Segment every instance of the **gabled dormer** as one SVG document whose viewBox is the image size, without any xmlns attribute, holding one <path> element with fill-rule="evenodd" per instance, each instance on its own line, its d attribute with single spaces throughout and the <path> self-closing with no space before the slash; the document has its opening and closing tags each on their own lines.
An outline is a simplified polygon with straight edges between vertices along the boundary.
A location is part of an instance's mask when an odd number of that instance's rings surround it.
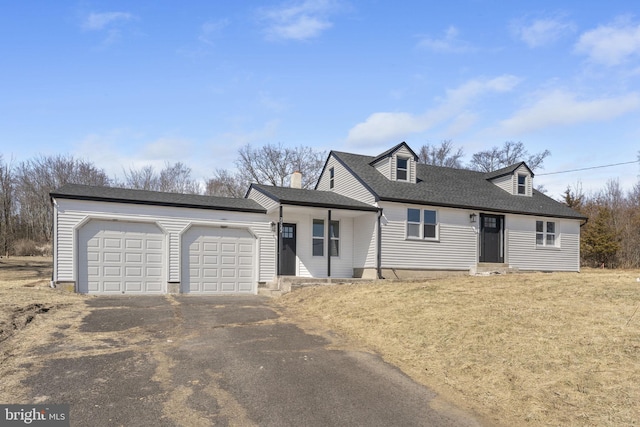
<svg viewBox="0 0 640 427">
<path fill-rule="evenodd" d="M 416 169 L 416 165 L 418 161 L 418 156 L 404 141 L 396 146 L 386 151 L 375 158 L 370 164 L 372 166 L 388 179 L 392 181 L 416 183 L 417 179 Z"/>
<path fill-rule="evenodd" d="M 533 179 L 534 175 L 525 162 L 521 162 L 493 172 L 491 172 L 486 174 L 486 179 L 512 195 L 531 197 L 533 192 Z"/>
</svg>

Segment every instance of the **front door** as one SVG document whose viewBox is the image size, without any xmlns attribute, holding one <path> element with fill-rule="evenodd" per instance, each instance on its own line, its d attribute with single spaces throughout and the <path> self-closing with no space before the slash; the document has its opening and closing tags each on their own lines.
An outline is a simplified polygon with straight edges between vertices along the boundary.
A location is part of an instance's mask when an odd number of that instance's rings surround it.
<svg viewBox="0 0 640 427">
<path fill-rule="evenodd" d="M 282 226 L 282 237 L 281 260 L 281 268 L 280 275 L 289 275 L 296 276 L 296 225 L 285 223 Z"/>
<path fill-rule="evenodd" d="M 493 263 L 504 263 L 503 238 L 503 232 L 504 216 L 484 214 L 480 214 L 480 262 Z"/>
</svg>

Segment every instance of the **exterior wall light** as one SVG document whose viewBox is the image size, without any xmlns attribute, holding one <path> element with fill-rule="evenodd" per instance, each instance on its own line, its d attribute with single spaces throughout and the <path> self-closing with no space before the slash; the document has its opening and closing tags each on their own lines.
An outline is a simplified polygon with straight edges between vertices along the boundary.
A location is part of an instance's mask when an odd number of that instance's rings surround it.
<svg viewBox="0 0 640 427">
<path fill-rule="evenodd" d="M 477 215 L 475 213 L 471 213 L 469 217 L 471 223 L 475 223 L 477 218 Z"/>
</svg>

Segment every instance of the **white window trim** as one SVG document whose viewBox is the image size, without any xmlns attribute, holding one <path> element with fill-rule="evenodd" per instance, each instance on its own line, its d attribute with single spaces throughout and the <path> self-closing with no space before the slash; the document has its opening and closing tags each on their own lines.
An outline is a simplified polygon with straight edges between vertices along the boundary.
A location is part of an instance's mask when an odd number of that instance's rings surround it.
<svg viewBox="0 0 640 427">
<path fill-rule="evenodd" d="M 528 196 L 528 184 L 529 176 L 526 174 L 525 174 L 520 173 L 516 174 L 516 195 L 523 196 Z M 520 176 L 524 178 L 524 182 L 523 186 L 524 188 L 524 192 L 522 193 L 519 192 L 520 188 L 519 180 Z"/>
<path fill-rule="evenodd" d="M 558 250 L 561 248 L 560 241 L 560 237 L 558 231 L 558 221 L 551 221 L 544 219 L 536 219 L 535 236 L 535 245 L 537 249 L 552 250 Z M 548 223 L 554 223 L 554 232 L 550 233 L 547 231 Z M 553 234 L 554 238 L 554 244 L 552 245 L 547 244 L 548 236 Z M 537 223 L 542 221 L 543 225 L 543 232 L 537 232 Z M 538 243 L 538 235 L 542 233 L 543 239 L 543 243 L 541 244 Z"/>
<path fill-rule="evenodd" d="M 336 238 L 332 238 L 330 235 L 330 223 L 328 222 L 326 218 L 312 218 L 312 225 L 311 234 L 312 244 L 311 251 L 312 257 L 319 258 L 324 258 L 328 255 L 324 253 L 327 251 L 327 244 L 328 240 L 334 241 L 338 241 L 338 255 L 332 255 L 332 258 L 340 259 L 342 251 L 341 244 L 341 236 L 342 232 L 341 221 L 332 219 L 331 222 L 338 223 L 339 232 L 339 236 Z M 322 237 L 318 236 L 314 236 L 313 229 L 314 221 L 322 221 L 323 229 Z M 322 255 L 313 255 L 313 240 L 322 240 Z M 329 223 L 329 227 L 324 227 L 328 223 Z"/>
<path fill-rule="evenodd" d="M 410 171 L 411 169 L 410 158 L 408 158 L 400 156 L 396 156 L 395 169 L 395 177 L 396 181 L 407 182 L 411 181 L 410 180 Z M 406 169 L 400 169 L 398 165 L 398 160 L 406 160 L 407 164 Z M 402 179 L 398 178 L 398 170 L 402 170 L 406 172 L 406 179 Z"/>
<path fill-rule="evenodd" d="M 440 241 L 439 231 L 440 229 L 439 212 L 437 209 L 425 208 L 406 208 L 405 213 L 405 240 L 422 241 Z M 430 211 L 434 211 L 436 215 L 435 232 L 435 237 L 424 237 L 424 227 L 426 224 L 424 221 L 424 210 Z M 408 210 L 411 209 L 419 210 L 420 214 L 420 222 L 412 222 L 408 221 Z M 409 224 L 419 224 L 419 236 L 408 236 L 409 228 Z"/>
</svg>

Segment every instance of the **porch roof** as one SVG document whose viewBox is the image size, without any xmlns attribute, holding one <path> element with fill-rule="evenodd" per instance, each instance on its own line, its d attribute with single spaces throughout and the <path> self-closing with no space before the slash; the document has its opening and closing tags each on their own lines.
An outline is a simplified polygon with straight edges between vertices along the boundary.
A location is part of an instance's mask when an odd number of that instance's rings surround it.
<svg viewBox="0 0 640 427">
<path fill-rule="evenodd" d="M 370 212 L 377 212 L 379 208 L 330 191 L 323 191 L 285 187 L 280 187 L 257 184 L 251 184 L 250 190 L 252 188 L 270 198 L 281 205 L 285 205 L 334 209 L 352 210 Z"/>
</svg>

